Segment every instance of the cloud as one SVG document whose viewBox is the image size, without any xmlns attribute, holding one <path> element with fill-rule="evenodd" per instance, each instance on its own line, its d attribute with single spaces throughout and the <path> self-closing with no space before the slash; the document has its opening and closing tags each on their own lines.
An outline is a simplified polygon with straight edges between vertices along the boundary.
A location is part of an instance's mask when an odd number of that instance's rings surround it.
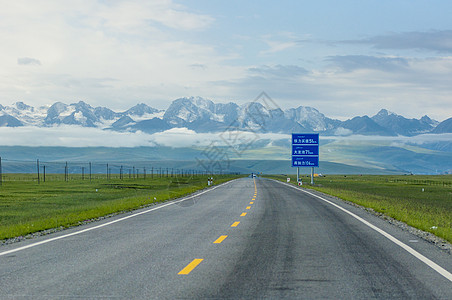
<svg viewBox="0 0 452 300">
<path fill-rule="evenodd" d="M 296 42 L 288 42 L 272 41 L 268 41 L 266 42 L 269 47 L 269 49 L 265 50 L 260 52 L 261 55 L 273 54 L 279 52 L 292 48 L 298 45 L 298 43 Z"/>
<path fill-rule="evenodd" d="M 259 133 L 257 137 L 254 132 L 234 132 L 234 137 L 240 137 L 231 144 L 232 140 L 226 139 L 219 133 L 197 133 L 186 128 L 175 128 L 162 132 L 151 134 L 140 132 L 120 132 L 75 126 L 63 125 L 49 128 L 23 127 L 0 127 L 0 138 L 3 146 L 24 146 L 43 147 L 47 146 L 74 147 L 138 147 L 142 146 L 151 147 L 162 146 L 178 148 L 187 147 L 194 147 L 202 150 L 212 146 L 239 148 L 243 141 L 253 141 L 254 146 L 260 147 L 262 141 L 290 140 L 290 134 L 274 133 Z M 398 137 L 350 135 L 346 129 L 336 131 L 336 136 L 321 136 L 322 141 L 339 141 L 343 143 L 376 142 L 396 145 L 421 145 L 442 142 L 450 143 L 452 139 L 452 133 L 440 134 L 424 134 L 411 137 L 399 136 Z"/>
<path fill-rule="evenodd" d="M 109 147 L 126 147 L 149 146 L 156 145 L 150 140 L 150 136 L 141 132 L 133 133 L 123 133 L 107 131 L 95 128 L 86 128 L 75 126 L 60 126 L 58 127 L 45 128 L 29 127 L 18 127 L 14 128 L 6 127 L 0 127 L 0 138 L 3 146 L 33 146 L 37 147 L 44 146 L 83 147 L 98 147 L 102 146 Z"/>
<path fill-rule="evenodd" d="M 342 41 L 341 43 L 348 44 L 368 44 L 378 49 L 405 49 L 424 50 L 449 53 L 452 52 L 452 30 L 434 30 L 436 31 L 420 32 L 414 32 L 396 33 L 385 35 L 375 36 L 367 39 Z"/>
<path fill-rule="evenodd" d="M 344 56 L 330 56 L 325 60 L 331 62 L 336 66 L 345 71 L 351 71 L 361 69 L 372 69 L 391 72 L 394 71 L 406 70 L 409 66 L 408 60 L 403 58 L 397 57 L 382 57 L 359 55 L 348 55 Z"/>
<path fill-rule="evenodd" d="M 336 129 L 334 134 L 338 136 L 348 136 L 352 135 L 353 131 L 352 130 L 341 127 L 340 127 Z"/>
<path fill-rule="evenodd" d="M 140 131 L 134 132 L 118 132 L 106 130 L 69 125 L 62 125 L 60 126 L 43 128 L 35 127 L 0 127 L 0 139 L 2 142 L 2 146 L 35 146 L 33 147 L 48 146 L 77 147 L 131 147 L 148 146 L 152 147 L 156 146 L 181 147 L 207 147 L 214 143 L 219 146 L 231 146 L 223 140 L 219 133 L 197 133 L 186 128 L 173 128 L 166 131 L 152 134 L 144 133 Z M 260 139 L 268 139 L 277 140 L 290 137 L 289 135 L 268 133 L 269 134 L 259 134 Z M 255 137 L 255 133 L 249 132 L 234 133 L 239 134 L 244 140 L 253 140 Z"/>
<path fill-rule="evenodd" d="M 367 114 L 373 115 L 383 108 L 393 111 L 400 111 L 408 118 L 418 118 L 426 114 L 435 119 L 442 120 L 450 117 L 450 79 L 452 75 L 452 57 L 415 58 L 347 55 L 327 57 L 329 64 L 322 68 L 312 69 L 302 76 L 289 76 L 291 68 L 263 66 L 248 68 L 246 75 L 232 80 L 212 81 L 208 84 L 231 95 L 240 95 L 252 100 L 260 91 L 264 91 L 277 102 L 280 107 L 286 108 L 295 107 L 300 105 L 314 107 L 329 117 L 344 120 L 348 117 Z M 294 73 L 304 73 L 300 66 Z"/>
<path fill-rule="evenodd" d="M 176 4 L 173 1 L 161 0 L 155 1 L 125 1 L 109 2 L 105 5 L 100 5 L 98 13 L 95 16 L 100 19 L 98 24 L 102 24 L 107 27 L 113 28 L 117 30 L 131 32 L 131 30 L 136 29 L 151 27 L 156 24 L 162 25 L 174 29 L 187 31 L 204 29 L 210 25 L 214 20 L 211 16 L 188 12 L 186 8 L 182 5 Z"/>
<path fill-rule="evenodd" d="M 267 77 L 267 76 L 278 77 L 284 77 L 301 76 L 305 75 L 309 73 L 309 71 L 301 67 L 294 65 L 284 65 L 268 66 L 264 65 L 264 66 L 257 67 L 253 67 L 248 69 L 249 72 Z"/>
<path fill-rule="evenodd" d="M 20 65 L 41 65 L 41 64 L 40 60 L 33 58 L 26 57 L 22 57 L 17 59 L 17 63 Z"/>
<path fill-rule="evenodd" d="M 193 31 L 194 35 L 209 28 L 214 21 L 212 17 L 168 0 L 144 1 L 100 1 L 82 0 L 63 3 L 48 0 L 45 4 L 19 0 L 6 3 L 0 11 L 0 34 L 2 38 L 0 64 L 0 92 L 5 99 L 20 100 L 48 105 L 55 100 L 71 101 L 82 98 L 96 105 L 124 106 L 124 102 L 153 100 L 155 104 L 167 108 L 164 102 L 189 94 L 207 94 L 205 81 L 226 77 L 243 71 L 241 67 L 224 65 L 225 57 L 219 54 L 214 45 L 200 42 L 187 32 Z M 45 67 L 40 68 L 39 73 L 33 68 L 24 66 L 38 66 L 38 62 L 45 62 Z M 27 53 L 33 53 L 33 57 L 27 57 Z M 15 61 L 23 67 L 18 69 Z"/>
<path fill-rule="evenodd" d="M 162 109 L 167 108 L 168 102 L 181 96 L 200 95 L 221 102 L 235 101 L 239 104 L 253 99 L 263 90 L 284 108 L 302 105 L 315 107 L 330 117 L 343 119 L 356 115 L 375 113 L 383 107 L 395 111 L 404 111 L 404 115 L 415 117 L 426 114 L 437 119 L 450 118 L 450 107 L 452 59 L 429 53 L 434 58 L 405 58 L 402 51 L 395 56 L 375 56 L 375 49 L 428 49 L 445 52 L 450 50 L 450 31 L 438 31 L 381 35 L 368 38 L 349 37 L 357 30 L 337 35 L 334 28 L 322 33 L 309 26 L 301 26 L 303 18 L 292 19 L 291 14 L 274 20 L 264 18 L 250 19 L 251 15 L 241 11 L 244 7 L 232 10 L 230 4 L 202 5 L 198 3 L 166 0 L 141 1 L 127 0 L 36 1 L 17 0 L 4 2 L 0 11 L 2 42 L 0 46 L 0 92 L 3 99 L 20 100 L 36 105 L 50 104 L 56 101 L 76 101 L 81 98 L 94 105 L 123 109 L 131 102 L 143 102 Z M 233 14 L 248 15 L 246 24 L 236 19 Z M 331 40 L 331 36 L 343 36 L 333 45 L 324 41 Z M 350 49 L 357 50 L 356 55 L 350 55 Z M 420 51 L 410 52 L 413 57 Z M 229 9 L 220 11 L 220 6 Z"/>
<path fill-rule="evenodd" d="M 218 135 L 208 133 L 198 134 L 194 131 L 186 128 L 173 128 L 166 131 L 152 134 L 151 140 L 158 145 L 174 147 L 187 147 L 196 145 L 197 146 L 207 146 Z"/>
<path fill-rule="evenodd" d="M 269 34 L 262 36 L 262 40 L 268 47 L 268 48 L 259 52 L 260 55 L 269 55 L 284 51 L 295 47 L 299 46 L 298 37 L 294 34 L 290 32 L 280 32 L 276 34 Z"/>
<path fill-rule="evenodd" d="M 422 134 L 410 137 L 406 136 L 366 136 L 360 135 L 338 136 L 321 136 L 321 140 L 333 140 L 347 142 L 358 142 L 362 141 L 365 142 L 369 141 L 380 142 L 386 142 L 391 143 L 394 145 L 402 145 L 409 144 L 420 145 L 441 142 L 452 142 L 452 133 L 445 133 L 443 134 Z"/>
<path fill-rule="evenodd" d="M 204 64 L 196 63 L 194 64 L 190 64 L 189 67 L 193 69 L 199 69 L 203 70 L 207 69 L 207 66 Z"/>
</svg>

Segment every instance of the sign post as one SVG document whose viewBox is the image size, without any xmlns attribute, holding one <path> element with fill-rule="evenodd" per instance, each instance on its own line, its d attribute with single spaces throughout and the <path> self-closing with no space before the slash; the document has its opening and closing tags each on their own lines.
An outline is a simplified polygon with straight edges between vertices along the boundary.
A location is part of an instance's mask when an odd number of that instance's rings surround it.
<svg viewBox="0 0 452 300">
<path fill-rule="evenodd" d="M 311 170 L 311 185 L 315 184 L 314 183 L 314 167 L 312 167 Z"/>
<path fill-rule="evenodd" d="M 314 183 L 314 167 L 319 167 L 319 134 L 314 134 L 308 133 L 304 134 L 292 133 L 292 167 L 297 167 L 297 184 L 299 181 L 299 167 L 311 167 L 311 185 L 315 184 Z"/>
<path fill-rule="evenodd" d="M 300 181 L 299 176 L 299 169 L 297 166 L 297 183 L 298 185 Z"/>
</svg>

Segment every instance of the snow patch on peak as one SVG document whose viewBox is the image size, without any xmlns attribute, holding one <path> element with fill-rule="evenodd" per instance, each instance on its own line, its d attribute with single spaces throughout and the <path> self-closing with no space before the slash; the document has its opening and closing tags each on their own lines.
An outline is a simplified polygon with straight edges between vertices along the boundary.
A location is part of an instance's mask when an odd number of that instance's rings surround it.
<svg viewBox="0 0 452 300">
<path fill-rule="evenodd" d="M 72 114 L 76 111 L 76 108 L 73 106 L 67 106 L 64 110 L 60 111 L 59 115 L 61 118 L 64 117 L 70 116 Z"/>
<path fill-rule="evenodd" d="M 136 115 L 127 115 L 130 117 L 135 121 L 137 122 L 140 121 L 152 119 L 154 118 L 163 119 L 163 116 L 165 112 L 164 110 L 153 113 L 146 113 L 140 116 Z"/>
<path fill-rule="evenodd" d="M 389 111 L 385 109 L 381 109 L 377 114 L 377 115 L 384 116 L 391 116 L 389 115 L 395 116 L 399 116 L 396 113 Z"/>
<path fill-rule="evenodd" d="M 195 120 L 196 119 L 196 115 L 194 114 L 185 107 L 182 107 L 179 111 L 177 115 L 177 117 L 187 122 L 191 122 Z"/>
<path fill-rule="evenodd" d="M 211 118 L 215 121 L 222 122 L 224 122 L 225 116 L 225 114 L 213 114 L 212 117 L 214 118 Z"/>
<path fill-rule="evenodd" d="M 74 119 L 79 122 L 83 124 L 85 124 L 87 120 L 87 118 L 83 115 L 84 114 L 80 111 L 74 113 Z"/>
<path fill-rule="evenodd" d="M 24 125 L 31 126 L 41 126 L 43 123 L 45 117 L 46 117 L 49 106 L 42 106 L 37 109 L 22 102 L 15 102 L 12 106 L 8 106 L 4 107 L 4 112 L 13 117 L 21 121 Z"/>
</svg>

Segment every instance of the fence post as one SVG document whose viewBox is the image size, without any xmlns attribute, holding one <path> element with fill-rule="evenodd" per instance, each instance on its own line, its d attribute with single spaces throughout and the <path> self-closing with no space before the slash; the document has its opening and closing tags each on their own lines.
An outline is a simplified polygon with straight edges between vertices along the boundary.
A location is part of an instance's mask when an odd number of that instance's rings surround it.
<svg viewBox="0 0 452 300">
<path fill-rule="evenodd" d="M 46 182 L 46 167 L 44 164 L 43 169 L 43 182 Z"/>
<path fill-rule="evenodd" d="M 1 156 L 0 159 L 0 186 L 2 186 L 2 167 Z"/>
<path fill-rule="evenodd" d="M 40 179 L 39 164 L 39 159 L 37 159 L 37 174 L 38 184 L 40 184 Z"/>
<path fill-rule="evenodd" d="M 66 160 L 65 167 L 65 181 L 68 182 L 69 181 L 68 174 L 68 164 Z"/>
</svg>

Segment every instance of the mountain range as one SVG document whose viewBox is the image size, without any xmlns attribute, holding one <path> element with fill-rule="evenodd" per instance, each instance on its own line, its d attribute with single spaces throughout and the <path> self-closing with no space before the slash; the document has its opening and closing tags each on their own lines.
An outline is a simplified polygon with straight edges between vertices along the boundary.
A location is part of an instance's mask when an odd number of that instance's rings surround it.
<svg viewBox="0 0 452 300">
<path fill-rule="evenodd" d="M 354 134 L 386 136 L 412 136 L 428 133 L 436 134 L 443 133 L 452 133 L 452 117 L 440 123 L 426 116 L 419 119 L 409 119 L 384 109 L 373 116 L 359 116 L 343 121 L 329 118 L 313 107 L 303 106 L 283 110 L 277 107 L 269 108 L 264 104 L 257 102 L 253 102 L 241 105 L 232 102 L 228 103 L 216 103 L 200 97 L 187 97 L 174 100 L 166 110 L 160 110 L 142 103 L 134 106 L 123 112 L 116 112 L 106 107 L 93 107 L 82 101 L 76 103 L 68 104 L 57 102 L 50 106 L 34 107 L 18 101 L 11 106 L 0 105 L 0 127 L 15 127 L 26 126 L 49 127 L 64 125 L 71 125 L 126 132 L 133 132 L 140 131 L 148 133 L 161 132 L 172 128 L 185 127 L 196 132 L 221 132 L 227 130 L 238 130 L 277 133 L 306 132 L 317 132 L 328 135 L 350 135 Z"/>
</svg>

